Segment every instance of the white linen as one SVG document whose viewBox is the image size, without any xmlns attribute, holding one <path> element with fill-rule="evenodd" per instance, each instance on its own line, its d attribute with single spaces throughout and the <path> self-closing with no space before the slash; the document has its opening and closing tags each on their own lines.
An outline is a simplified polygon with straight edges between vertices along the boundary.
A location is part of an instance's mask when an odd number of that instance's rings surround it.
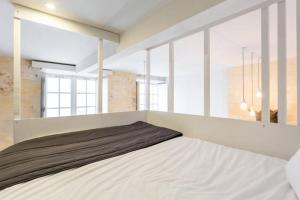
<svg viewBox="0 0 300 200">
<path fill-rule="evenodd" d="M 231 148 L 195 139 L 180 137 L 143 149 L 95 163 L 76 169 L 66 171 L 53 175 L 36 179 L 29 182 L 8 188 L 0 192 L 0 200 L 6 200 L 82 200 L 187 200 L 283 200 L 293 200 L 297 199 L 287 180 L 284 168 L 286 161 Z"/>
<path fill-rule="evenodd" d="M 297 153 L 293 156 L 287 164 L 286 166 L 286 170 L 287 178 L 289 182 L 293 188 L 299 199 L 300 197 L 300 148 Z"/>
</svg>

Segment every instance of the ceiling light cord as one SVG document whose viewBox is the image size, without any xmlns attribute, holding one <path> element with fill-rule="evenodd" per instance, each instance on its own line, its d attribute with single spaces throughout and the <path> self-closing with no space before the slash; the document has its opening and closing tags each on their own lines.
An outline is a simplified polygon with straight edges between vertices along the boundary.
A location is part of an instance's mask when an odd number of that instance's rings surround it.
<svg viewBox="0 0 300 200">
<path fill-rule="evenodd" d="M 253 107 L 254 101 L 253 94 L 254 90 L 254 86 L 253 71 L 253 60 L 254 54 L 252 51 L 251 56 L 251 104 Z"/>
<path fill-rule="evenodd" d="M 243 92 L 242 90 L 243 96 L 243 101 L 245 101 L 245 47 L 242 47 L 242 88 Z"/>
</svg>

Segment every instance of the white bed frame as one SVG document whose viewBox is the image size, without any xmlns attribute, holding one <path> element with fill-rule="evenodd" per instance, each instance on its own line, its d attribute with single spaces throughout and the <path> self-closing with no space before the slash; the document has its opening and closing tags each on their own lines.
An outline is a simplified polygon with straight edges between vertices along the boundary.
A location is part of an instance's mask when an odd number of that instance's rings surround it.
<svg viewBox="0 0 300 200">
<path fill-rule="evenodd" d="M 207 117 L 193 115 L 148 111 L 139 111 L 135 112 L 112 113 L 104 114 L 100 114 L 85 116 L 77 116 L 58 118 L 15 120 L 14 125 L 14 138 L 16 143 L 26 140 L 44 136 L 63 133 L 67 132 L 106 127 L 129 124 L 138 121 L 143 121 L 173 129 L 182 132 L 185 136 L 190 137 L 197 138 L 232 147 L 246 150 L 271 156 L 288 159 L 300 148 L 300 128 L 295 126 L 272 124 L 263 125 L 263 123 L 219 118 Z"/>
</svg>

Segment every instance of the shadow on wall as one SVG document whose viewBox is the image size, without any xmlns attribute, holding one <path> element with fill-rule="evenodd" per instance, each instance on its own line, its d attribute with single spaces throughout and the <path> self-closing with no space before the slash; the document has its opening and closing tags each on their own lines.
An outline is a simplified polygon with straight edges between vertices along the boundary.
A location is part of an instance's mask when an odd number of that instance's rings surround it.
<svg viewBox="0 0 300 200">
<path fill-rule="evenodd" d="M 1 150 L 13 144 L 13 80 L 13 58 L 6 56 L 1 56 L 0 59 L 0 150 Z M 41 81 L 40 70 L 32 68 L 30 61 L 26 60 L 22 60 L 22 97 L 21 101 L 22 107 L 21 113 L 23 118 L 36 118 L 40 117 L 40 105 L 41 85 Z"/>
</svg>

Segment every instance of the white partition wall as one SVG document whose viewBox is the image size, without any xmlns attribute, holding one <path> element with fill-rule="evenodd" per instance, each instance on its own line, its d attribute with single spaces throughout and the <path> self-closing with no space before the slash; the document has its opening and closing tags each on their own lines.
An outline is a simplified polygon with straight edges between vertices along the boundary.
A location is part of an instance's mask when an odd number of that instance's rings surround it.
<svg viewBox="0 0 300 200">
<path fill-rule="evenodd" d="M 150 111 L 147 115 L 147 122 L 157 125 L 173 129 L 182 132 L 187 137 L 197 138 L 208 141 L 228 146 L 253 152 L 281 158 L 288 160 L 300 147 L 300 130 L 298 127 L 285 125 L 274 124 L 270 124 L 266 126 L 262 125 L 259 123 L 250 123 L 246 121 L 209 117 L 205 117 L 194 115 L 179 114 L 173 113 L 156 112 Z"/>
<path fill-rule="evenodd" d="M 94 115 L 80 116 L 62 117 L 50 118 L 29 119 L 21 120 L 15 120 L 14 125 L 14 142 L 17 143 L 25 140 L 56 134 L 85 130 L 99 128 L 109 127 L 114 126 L 125 125 L 139 121 L 146 121 L 146 111 L 140 111 L 138 112 L 132 112 L 112 113 L 98 114 Z"/>
</svg>

